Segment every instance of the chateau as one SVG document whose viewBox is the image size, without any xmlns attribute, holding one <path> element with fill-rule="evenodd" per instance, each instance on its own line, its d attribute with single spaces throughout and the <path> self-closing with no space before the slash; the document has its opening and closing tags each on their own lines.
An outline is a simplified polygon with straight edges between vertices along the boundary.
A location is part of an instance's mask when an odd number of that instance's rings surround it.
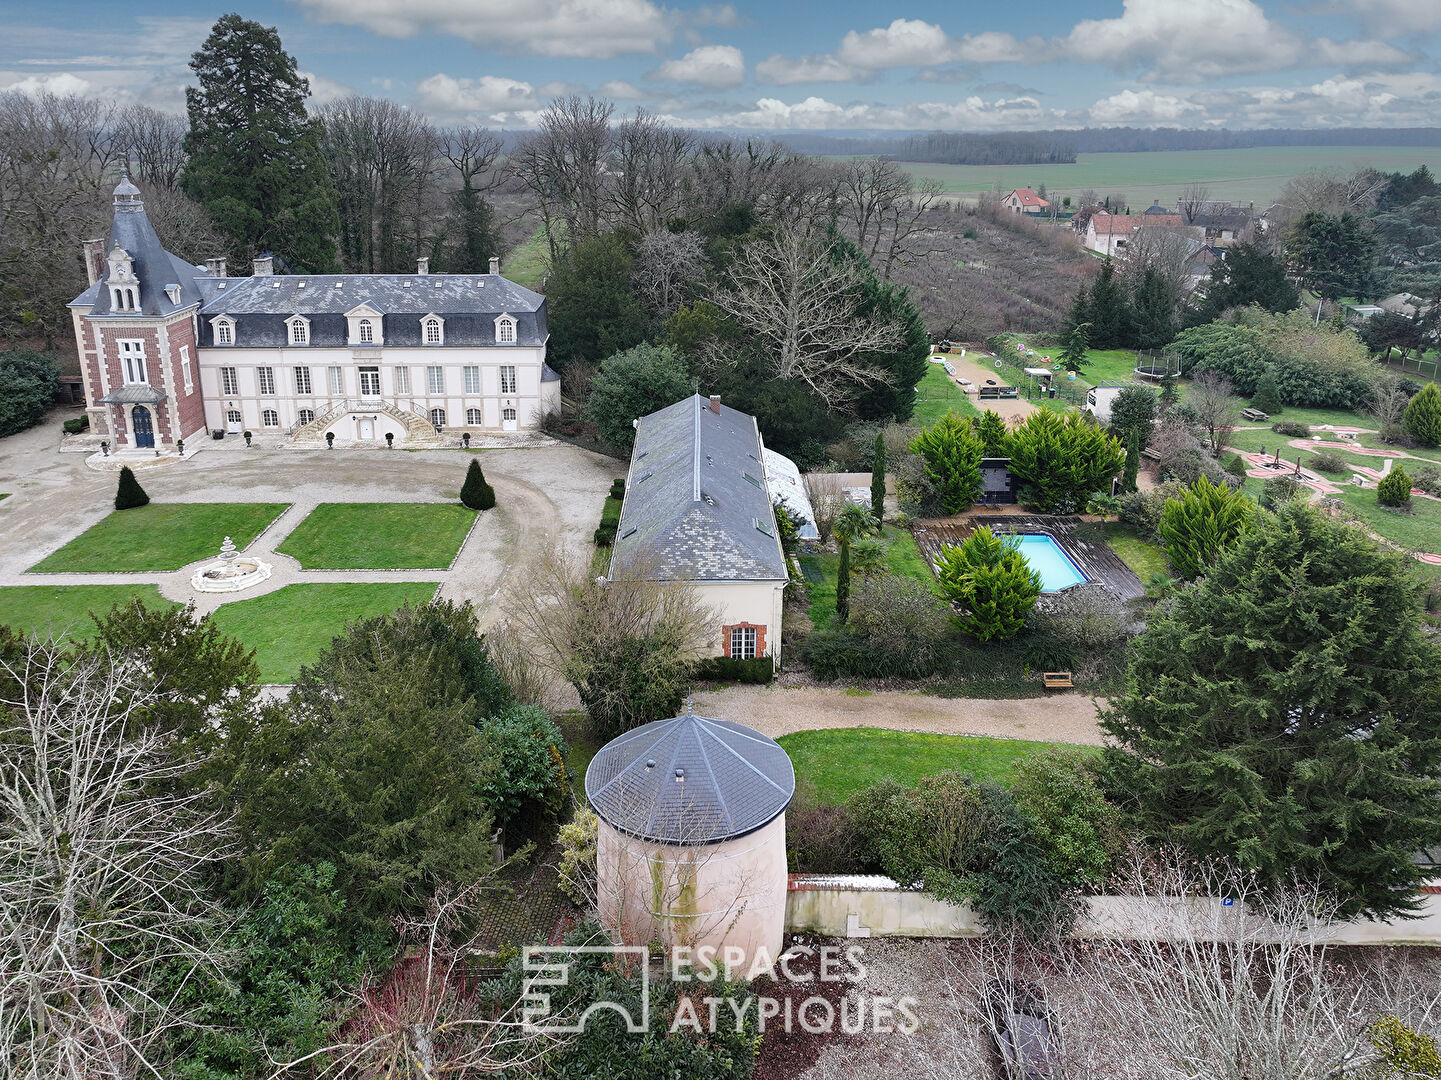
<svg viewBox="0 0 1441 1080">
<path fill-rule="evenodd" d="M 89 288 L 70 303 L 92 431 L 120 449 L 154 448 L 242 431 L 287 436 L 298 442 L 435 444 L 441 432 L 511 431 L 536 427 L 543 415 L 560 407 L 560 378 L 545 362 L 548 333 L 544 298 L 500 276 L 494 257 L 488 274 L 430 274 L 423 258 L 414 274 L 340 275 L 276 275 L 271 257 L 255 259 L 252 277 L 230 277 L 222 258 L 197 268 L 164 250 L 146 215 L 140 191 L 125 178 L 114 190 L 114 217 L 109 239 L 85 241 L 83 249 Z"/>
</svg>

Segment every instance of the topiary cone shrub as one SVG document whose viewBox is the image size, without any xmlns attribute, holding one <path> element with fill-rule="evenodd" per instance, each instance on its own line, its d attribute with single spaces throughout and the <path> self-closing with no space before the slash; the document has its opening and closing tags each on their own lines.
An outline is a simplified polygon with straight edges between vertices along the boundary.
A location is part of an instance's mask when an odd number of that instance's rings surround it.
<svg viewBox="0 0 1441 1080">
<path fill-rule="evenodd" d="M 120 473 L 117 491 L 114 503 L 116 510 L 123 510 L 141 507 L 150 503 L 149 497 L 138 482 L 132 470 L 128 466 L 124 466 Z"/>
<path fill-rule="evenodd" d="M 1402 467 L 1396 466 L 1379 481 L 1377 488 L 1378 503 L 1383 506 L 1399 508 L 1409 508 L 1411 500 L 1411 479 Z"/>
<path fill-rule="evenodd" d="M 463 505 L 478 512 L 493 508 L 496 503 L 494 490 L 485 480 L 478 458 L 471 459 L 461 491 L 460 498 Z"/>
</svg>

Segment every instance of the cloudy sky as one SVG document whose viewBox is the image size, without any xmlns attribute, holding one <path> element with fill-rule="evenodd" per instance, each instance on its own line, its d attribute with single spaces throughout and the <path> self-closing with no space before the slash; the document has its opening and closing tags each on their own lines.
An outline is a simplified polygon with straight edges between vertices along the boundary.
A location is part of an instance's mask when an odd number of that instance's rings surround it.
<svg viewBox="0 0 1441 1080">
<path fill-rule="evenodd" d="M 792 2 L 663 3 L 644 0 L 266 0 L 241 4 L 241 14 L 277 27 L 321 102 L 351 92 L 388 96 L 440 120 L 526 128 L 551 96 L 571 92 L 604 94 L 626 110 L 639 105 L 695 128 L 774 131 L 986 130 L 1119 125 L 1203 127 L 1417 126 L 1441 123 L 1441 0 L 1029 0 L 1023 3 L 929 2 L 879 5 L 840 0 Z M 215 17 L 234 7 L 195 0 L 177 17 L 173 0 L 8 0 L 0 9 L 0 86 L 102 94 L 181 111 L 188 59 Z"/>
</svg>

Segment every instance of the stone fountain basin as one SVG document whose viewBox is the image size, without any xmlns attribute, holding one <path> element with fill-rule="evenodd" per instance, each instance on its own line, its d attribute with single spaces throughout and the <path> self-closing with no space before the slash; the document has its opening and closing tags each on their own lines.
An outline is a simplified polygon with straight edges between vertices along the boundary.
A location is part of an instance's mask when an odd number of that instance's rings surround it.
<svg viewBox="0 0 1441 1080">
<path fill-rule="evenodd" d="M 272 569 L 271 565 L 257 558 L 242 556 L 232 559 L 214 559 L 200 566 L 192 576 L 191 583 L 195 591 L 217 593 L 240 591 L 264 581 L 271 576 Z"/>
</svg>

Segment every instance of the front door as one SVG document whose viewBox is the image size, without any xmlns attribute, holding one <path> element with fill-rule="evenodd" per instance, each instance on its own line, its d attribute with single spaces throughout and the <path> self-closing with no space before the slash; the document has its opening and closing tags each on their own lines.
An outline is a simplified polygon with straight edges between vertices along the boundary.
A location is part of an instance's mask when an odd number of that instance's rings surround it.
<svg viewBox="0 0 1441 1080">
<path fill-rule="evenodd" d="M 518 429 L 517 412 L 514 408 L 507 408 L 502 410 L 502 428 L 506 431 L 514 431 Z"/>
<path fill-rule="evenodd" d="M 155 444 L 150 411 L 142 406 L 135 406 L 132 411 L 132 423 L 131 427 L 134 438 L 135 446 L 139 448 L 153 448 Z"/>
<path fill-rule="evenodd" d="M 232 409 L 227 411 L 226 418 L 226 429 L 228 433 L 235 434 L 241 433 L 243 426 L 243 417 L 240 411 Z"/>
<path fill-rule="evenodd" d="M 359 370 L 360 390 L 362 398 L 378 398 L 381 393 L 380 375 L 378 367 L 361 367 Z"/>
<path fill-rule="evenodd" d="M 359 438 L 363 440 L 373 440 L 375 437 L 375 421 L 370 418 L 362 418 L 358 420 L 359 432 Z"/>
</svg>

